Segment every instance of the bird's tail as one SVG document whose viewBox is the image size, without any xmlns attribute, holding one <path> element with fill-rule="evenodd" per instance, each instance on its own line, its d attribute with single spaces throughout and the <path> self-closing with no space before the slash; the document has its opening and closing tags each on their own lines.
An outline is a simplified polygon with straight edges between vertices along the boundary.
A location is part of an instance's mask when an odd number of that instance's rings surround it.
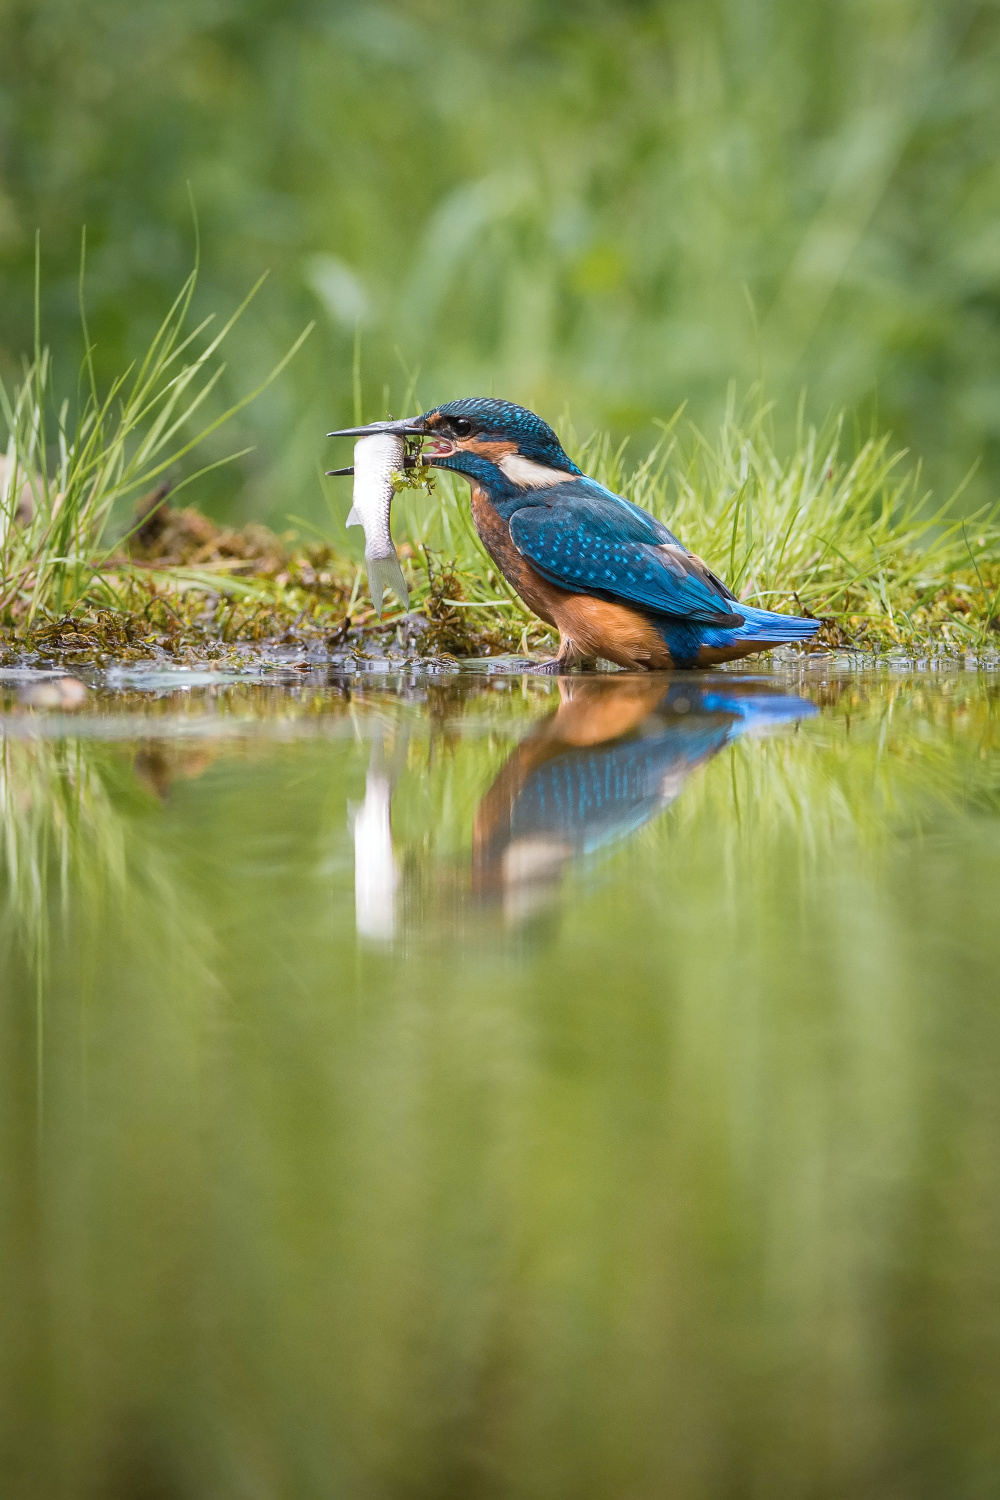
<svg viewBox="0 0 1000 1500">
<path fill-rule="evenodd" d="M 730 714 L 742 721 L 738 732 L 749 730 L 759 733 L 774 725 L 805 719 L 818 714 L 817 706 L 810 701 L 782 694 L 769 693 L 703 692 L 700 705 L 708 712 L 721 712 Z"/>
<path fill-rule="evenodd" d="M 740 604 L 738 608 L 745 618 L 744 624 L 735 634 L 735 640 L 757 641 L 764 645 L 774 645 L 808 639 L 818 631 L 822 623 L 819 619 L 788 616 Z"/>
</svg>

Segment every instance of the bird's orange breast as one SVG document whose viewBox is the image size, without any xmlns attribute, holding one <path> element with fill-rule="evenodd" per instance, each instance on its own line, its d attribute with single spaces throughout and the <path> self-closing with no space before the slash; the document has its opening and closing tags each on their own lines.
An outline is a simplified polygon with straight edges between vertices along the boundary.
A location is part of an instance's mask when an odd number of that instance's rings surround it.
<svg viewBox="0 0 1000 1500">
<path fill-rule="evenodd" d="M 540 576 L 516 548 L 511 538 L 509 524 L 497 511 L 482 486 L 472 485 L 471 506 L 474 523 L 485 548 L 510 584 L 529 607 L 550 625 L 558 624 L 550 609 L 554 596 L 564 594 Z"/>
</svg>

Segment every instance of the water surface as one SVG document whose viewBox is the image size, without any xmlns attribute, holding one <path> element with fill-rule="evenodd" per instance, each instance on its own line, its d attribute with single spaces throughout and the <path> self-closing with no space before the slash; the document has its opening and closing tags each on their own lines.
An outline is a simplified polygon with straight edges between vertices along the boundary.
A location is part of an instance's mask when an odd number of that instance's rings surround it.
<svg viewBox="0 0 1000 1500">
<path fill-rule="evenodd" d="M 972 673 L 856 674 L 820 661 L 801 671 L 683 677 L 339 676 L 292 670 L 255 682 L 165 673 L 94 687 L 78 708 L 7 673 L 3 692 L 0 1121 L 0 1465 L 3 1494 L 28 1500 L 243 1500 L 456 1497 L 982 1497 L 1000 1486 L 1000 1005 L 1000 678 Z"/>
</svg>

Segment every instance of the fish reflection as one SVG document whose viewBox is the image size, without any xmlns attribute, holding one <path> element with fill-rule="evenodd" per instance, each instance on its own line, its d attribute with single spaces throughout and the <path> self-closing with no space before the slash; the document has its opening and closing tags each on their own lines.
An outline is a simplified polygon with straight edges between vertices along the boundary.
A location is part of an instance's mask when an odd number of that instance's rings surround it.
<svg viewBox="0 0 1000 1500">
<path fill-rule="evenodd" d="M 689 777 L 734 739 L 749 732 L 758 734 L 818 712 L 811 702 L 774 690 L 770 683 L 707 678 L 700 681 L 632 675 L 624 677 L 578 677 L 559 680 L 559 705 L 519 742 L 480 802 L 475 815 L 471 867 L 462 884 L 477 902 L 499 900 L 507 918 L 515 921 L 534 912 L 557 892 L 567 864 L 630 836 L 673 802 Z M 375 744 L 369 769 L 365 802 L 355 817 L 356 918 L 361 935 L 386 939 L 396 932 L 400 874 L 391 834 L 391 779 L 384 767 L 381 745 Z"/>
<path fill-rule="evenodd" d="M 355 871 L 355 909 L 357 930 L 363 936 L 379 940 L 391 938 L 395 934 L 396 924 L 395 902 L 399 871 L 393 848 L 391 825 L 391 783 L 389 777 L 379 769 L 368 769 L 364 802 L 354 815 Z"/>
<path fill-rule="evenodd" d="M 355 923 L 359 935 L 378 941 L 387 941 L 395 935 L 397 926 L 396 899 L 400 874 L 393 843 L 391 820 L 392 789 L 401 761 L 405 756 L 405 736 L 397 747 L 392 761 L 386 759 L 381 738 L 377 737 L 373 743 L 367 775 L 364 802 L 352 812 L 355 858 Z"/>
</svg>

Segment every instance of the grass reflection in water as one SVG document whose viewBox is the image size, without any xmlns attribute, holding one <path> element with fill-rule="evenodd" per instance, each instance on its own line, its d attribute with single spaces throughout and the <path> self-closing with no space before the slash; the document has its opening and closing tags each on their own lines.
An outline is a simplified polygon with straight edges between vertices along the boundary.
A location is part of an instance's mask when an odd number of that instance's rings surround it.
<svg viewBox="0 0 1000 1500">
<path fill-rule="evenodd" d="M 985 676 L 823 678 L 815 669 L 800 681 L 729 674 L 676 683 L 480 678 L 269 689 L 230 684 L 147 702 L 127 693 L 50 738 L 45 715 L 7 705 L 2 786 L 4 995 L 0 1101 L 0 1445 L 7 1492 L 21 1496 L 634 1496 L 981 1495 L 998 1469 L 993 1389 L 1000 1344 L 995 1248 L 1000 1224 L 996 881 L 1000 868 L 1000 684 Z"/>
</svg>

